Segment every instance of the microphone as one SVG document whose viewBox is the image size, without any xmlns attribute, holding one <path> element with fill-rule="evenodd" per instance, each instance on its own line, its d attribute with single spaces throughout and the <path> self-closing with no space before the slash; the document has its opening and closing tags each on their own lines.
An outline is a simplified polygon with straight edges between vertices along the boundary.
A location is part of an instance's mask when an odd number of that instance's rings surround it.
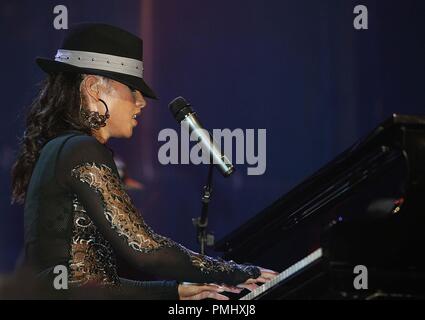
<svg viewBox="0 0 425 320">
<path fill-rule="evenodd" d="M 195 137 L 201 145 L 202 149 L 210 154 L 210 160 L 218 169 L 224 177 L 230 176 L 235 171 L 234 167 L 227 157 L 223 154 L 213 139 L 210 133 L 205 129 L 203 127 L 191 106 L 183 97 L 177 97 L 169 103 L 169 108 L 173 116 L 177 121 L 179 123 L 189 128 L 190 136 L 195 135 Z"/>
</svg>

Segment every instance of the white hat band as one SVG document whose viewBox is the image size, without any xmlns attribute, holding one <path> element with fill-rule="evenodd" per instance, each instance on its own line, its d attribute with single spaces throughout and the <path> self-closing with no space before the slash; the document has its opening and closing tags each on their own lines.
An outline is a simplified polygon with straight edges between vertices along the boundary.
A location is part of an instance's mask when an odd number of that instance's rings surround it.
<svg viewBox="0 0 425 320">
<path fill-rule="evenodd" d="M 97 53 L 93 52 L 70 50 L 59 49 L 55 57 L 55 61 L 66 63 L 78 67 L 96 69 L 120 73 L 143 78 L 143 62 L 139 60 L 106 54 Z"/>
</svg>

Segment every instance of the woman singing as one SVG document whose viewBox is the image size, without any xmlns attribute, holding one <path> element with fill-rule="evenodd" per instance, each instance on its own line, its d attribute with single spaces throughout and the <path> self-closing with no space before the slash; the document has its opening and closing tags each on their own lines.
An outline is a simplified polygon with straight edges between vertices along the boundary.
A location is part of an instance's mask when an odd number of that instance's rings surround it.
<svg viewBox="0 0 425 320">
<path fill-rule="evenodd" d="M 143 80 L 142 40 L 126 31 L 105 24 L 81 24 L 69 32 L 53 60 L 38 58 L 37 63 L 48 75 L 27 116 L 26 128 L 13 170 L 13 200 L 25 204 L 25 263 L 32 268 L 40 279 L 52 282 L 54 266 L 61 265 L 67 266 L 69 287 L 80 288 L 90 285 L 107 288 L 117 296 L 151 299 L 228 299 L 221 291 L 238 292 L 243 288 L 254 289 L 257 283 L 264 283 L 275 276 L 275 272 L 253 266 L 237 264 L 195 253 L 167 238 L 155 233 L 144 221 L 124 189 L 111 153 L 105 143 L 111 138 L 130 138 L 140 112 L 146 105 L 145 98 L 156 98 L 155 94 Z M 117 274 L 116 255 L 120 256 L 140 270 L 171 281 L 157 281 L 143 282 L 124 279 Z"/>
</svg>

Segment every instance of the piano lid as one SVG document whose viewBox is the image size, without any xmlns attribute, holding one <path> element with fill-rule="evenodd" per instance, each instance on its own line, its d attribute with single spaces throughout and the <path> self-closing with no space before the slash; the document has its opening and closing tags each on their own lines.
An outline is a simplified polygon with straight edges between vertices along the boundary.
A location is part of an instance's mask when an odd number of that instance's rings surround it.
<svg viewBox="0 0 425 320">
<path fill-rule="evenodd" d="M 411 186 L 425 186 L 424 180 L 425 174 L 423 166 L 425 155 L 423 151 L 425 144 L 425 116 L 401 115 L 394 114 L 375 129 L 367 136 L 356 143 L 282 197 L 224 238 L 217 242 L 215 247 L 217 251 L 225 252 L 225 258 L 240 259 L 251 262 L 257 262 L 257 255 L 261 255 L 265 250 L 278 241 L 284 241 L 286 235 L 297 230 L 297 237 L 287 237 L 285 242 L 290 242 L 316 230 L 320 229 L 336 217 L 331 215 L 325 216 L 328 212 L 357 190 L 362 189 L 367 191 L 367 184 L 372 190 L 385 188 L 386 183 L 381 181 L 379 187 L 372 185 L 378 181 L 376 177 L 392 175 L 392 180 L 399 179 L 400 190 L 405 194 Z M 287 265 L 288 261 L 298 259 L 317 248 L 319 244 L 306 239 L 302 249 L 290 259 L 281 266 Z M 286 247 L 276 247 L 272 250 L 286 253 L 291 244 L 287 243 Z M 395 163 L 401 163 L 404 168 L 395 170 Z M 311 224 L 307 229 L 303 229 L 298 226 L 307 224 Z"/>
</svg>

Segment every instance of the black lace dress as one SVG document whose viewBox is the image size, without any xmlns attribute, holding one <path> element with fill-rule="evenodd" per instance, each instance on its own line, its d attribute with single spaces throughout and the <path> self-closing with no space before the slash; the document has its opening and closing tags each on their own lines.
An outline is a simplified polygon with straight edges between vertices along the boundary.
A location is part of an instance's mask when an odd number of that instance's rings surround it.
<svg viewBox="0 0 425 320">
<path fill-rule="evenodd" d="M 125 295 L 127 289 L 140 298 L 153 299 L 178 299 L 177 287 L 179 282 L 240 284 L 250 278 L 256 278 L 261 274 L 257 267 L 238 264 L 198 254 L 161 235 L 156 234 L 145 222 L 132 203 L 122 184 L 110 150 L 93 137 L 77 131 L 71 131 L 52 139 L 43 148 L 32 175 L 25 202 L 25 261 L 41 275 L 51 275 L 55 265 L 65 265 L 68 269 L 69 286 L 80 287 L 92 282 L 108 288 L 115 288 Z M 169 281 L 158 281 L 140 282 L 120 278 L 117 272 L 115 255 L 119 255 L 138 269 Z"/>
</svg>

